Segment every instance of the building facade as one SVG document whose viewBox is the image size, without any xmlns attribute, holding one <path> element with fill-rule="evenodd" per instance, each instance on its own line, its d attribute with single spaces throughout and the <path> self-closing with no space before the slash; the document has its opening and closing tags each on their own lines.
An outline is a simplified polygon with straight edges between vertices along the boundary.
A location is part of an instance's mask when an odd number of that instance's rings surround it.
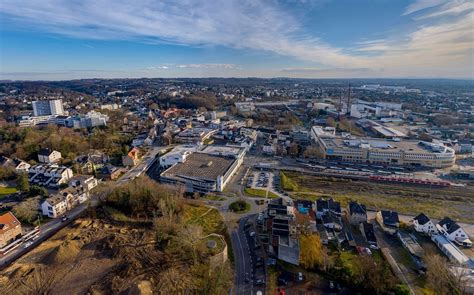
<svg viewBox="0 0 474 295">
<path fill-rule="evenodd" d="M 10 211 L 0 215 L 0 248 L 4 247 L 17 238 L 22 235 L 22 229 L 21 224 L 15 216 Z"/>
<path fill-rule="evenodd" d="M 448 168 L 453 166 L 456 158 L 454 150 L 441 144 L 430 143 L 421 141 L 405 140 L 389 140 L 369 138 L 364 138 L 342 137 L 343 136 L 330 137 L 322 136 L 317 138 L 317 146 L 321 151 L 324 158 L 333 160 L 384 165 L 391 165 L 421 167 L 438 168 Z"/>
<path fill-rule="evenodd" d="M 62 115 L 64 114 L 63 104 L 61 99 L 54 99 L 52 100 L 44 100 L 34 101 L 32 102 L 34 115 L 35 117 L 40 116 Z"/>
</svg>

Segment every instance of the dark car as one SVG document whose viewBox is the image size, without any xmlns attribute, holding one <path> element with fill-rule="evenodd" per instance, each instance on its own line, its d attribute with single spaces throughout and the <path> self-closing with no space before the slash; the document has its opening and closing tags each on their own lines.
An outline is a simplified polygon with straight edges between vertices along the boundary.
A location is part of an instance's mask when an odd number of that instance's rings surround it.
<svg viewBox="0 0 474 295">
<path fill-rule="evenodd" d="M 255 286 L 261 286 L 265 284 L 265 283 L 264 279 L 257 279 L 255 282 Z"/>
<path fill-rule="evenodd" d="M 288 283 L 285 279 L 281 278 L 279 278 L 277 283 L 279 287 L 280 286 L 286 286 Z"/>
</svg>

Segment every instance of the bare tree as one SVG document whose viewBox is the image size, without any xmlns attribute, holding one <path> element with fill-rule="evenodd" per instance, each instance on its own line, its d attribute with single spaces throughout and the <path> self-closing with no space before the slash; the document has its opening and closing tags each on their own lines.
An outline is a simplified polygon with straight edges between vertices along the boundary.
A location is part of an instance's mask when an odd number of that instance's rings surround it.
<svg viewBox="0 0 474 295">
<path fill-rule="evenodd" d="M 465 289 L 465 276 L 466 274 L 461 271 L 453 272 L 450 269 L 447 260 L 439 255 L 435 254 L 425 256 L 425 258 L 427 269 L 427 284 L 430 289 L 436 294 L 463 294 Z"/>
</svg>

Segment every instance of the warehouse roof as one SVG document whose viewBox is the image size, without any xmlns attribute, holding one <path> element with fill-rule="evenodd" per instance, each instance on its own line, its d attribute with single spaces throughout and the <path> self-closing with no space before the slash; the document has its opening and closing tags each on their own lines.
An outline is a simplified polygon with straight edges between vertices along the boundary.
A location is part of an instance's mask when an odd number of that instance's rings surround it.
<svg viewBox="0 0 474 295">
<path fill-rule="evenodd" d="M 219 156 L 215 156 L 202 153 L 194 153 L 187 157 L 185 162 L 176 164 L 164 172 L 162 176 L 169 177 L 179 177 L 211 180 L 215 181 L 218 176 L 223 176 L 228 170 L 234 162 L 235 160 L 231 158 Z"/>
</svg>

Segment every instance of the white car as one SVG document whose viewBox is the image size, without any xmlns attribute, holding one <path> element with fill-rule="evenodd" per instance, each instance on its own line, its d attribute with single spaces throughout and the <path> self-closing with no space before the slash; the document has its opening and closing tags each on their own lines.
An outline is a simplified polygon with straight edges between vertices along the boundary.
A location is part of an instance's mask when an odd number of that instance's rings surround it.
<svg viewBox="0 0 474 295">
<path fill-rule="evenodd" d="M 303 280 L 303 275 L 300 271 L 298 274 L 298 281 L 302 282 Z"/>
<path fill-rule="evenodd" d="M 31 241 L 29 241 L 25 243 L 23 247 L 26 249 L 27 248 L 33 244 L 33 242 Z"/>
</svg>

